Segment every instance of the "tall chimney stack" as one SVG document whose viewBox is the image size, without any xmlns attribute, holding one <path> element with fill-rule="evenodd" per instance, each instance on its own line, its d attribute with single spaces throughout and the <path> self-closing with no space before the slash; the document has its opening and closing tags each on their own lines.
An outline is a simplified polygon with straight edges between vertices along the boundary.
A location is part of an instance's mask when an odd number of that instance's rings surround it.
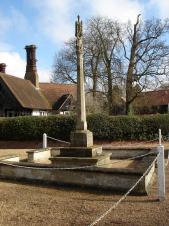
<svg viewBox="0 0 169 226">
<path fill-rule="evenodd" d="M 36 63 L 37 59 L 36 61 L 36 48 L 38 48 L 34 45 L 28 45 L 26 46 L 25 46 L 27 57 L 27 63 L 26 68 L 25 79 L 26 79 L 32 82 L 32 83 L 38 90 L 39 86 L 39 77 L 37 72 Z"/>
<path fill-rule="evenodd" d="M 6 73 L 6 64 L 4 63 L 0 63 L 0 72 L 2 73 Z"/>
</svg>

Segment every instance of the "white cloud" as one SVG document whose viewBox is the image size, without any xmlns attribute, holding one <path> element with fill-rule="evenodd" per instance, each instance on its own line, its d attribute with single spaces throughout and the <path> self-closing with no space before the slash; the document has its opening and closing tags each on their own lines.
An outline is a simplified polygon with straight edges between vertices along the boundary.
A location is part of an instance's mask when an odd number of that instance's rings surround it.
<svg viewBox="0 0 169 226">
<path fill-rule="evenodd" d="M 6 17 L 0 10 L 0 63 L 4 63 L 7 65 L 6 69 L 6 73 L 17 77 L 24 78 L 26 67 L 26 62 L 24 57 L 24 60 L 18 52 L 14 50 L 15 49 L 13 45 L 4 41 L 6 36 L 8 35 L 8 32 L 15 31 L 23 33 L 30 31 L 30 27 L 27 19 L 22 12 L 13 7 L 9 7 L 10 16 Z M 50 73 L 49 70 L 40 68 L 38 71 L 39 76 L 39 80 L 45 82 L 49 82 L 49 77 Z"/>
<path fill-rule="evenodd" d="M 2 52 L 11 51 L 13 48 L 14 47 L 10 44 L 0 40 L 0 51 Z"/>
<path fill-rule="evenodd" d="M 46 69 L 39 68 L 41 69 L 38 70 L 39 80 L 41 82 L 50 82 L 50 74 L 51 74 L 50 70 Z"/>
<path fill-rule="evenodd" d="M 164 18 L 169 17 L 169 0 L 150 0 L 149 4 L 149 8 L 150 7 L 156 6 L 158 9 L 158 13 L 161 18 Z"/>
<path fill-rule="evenodd" d="M 11 21 L 10 18 L 6 17 L 0 10 L 0 34 L 1 40 L 5 33 L 9 30 L 9 29 L 11 25 Z"/>
<path fill-rule="evenodd" d="M 72 0 L 63 0 L 59 1 L 53 0 L 40 0 L 34 1 L 32 0 L 32 5 L 38 12 L 37 22 L 39 29 L 49 37 L 56 43 L 61 41 L 66 40 L 72 35 L 72 24 L 70 20 L 70 12 L 72 4 Z"/>
<path fill-rule="evenodd" d="M 55 43 L 60 43 L 67 40 L 74 35 L 74 22 L 72 18 L 76 18 L 76 14 L 80 14 L 84 16 L 98 16 L 96 15 L 106 16 L 111 18 L 118 19 L 123 22 L 127 22 L 129 19 L 135 22 L 137 15 L 141 12 L 143 12 L 143 8 L 139 0 L 77 0 L 35 0 L 37 1 L 31 0 L 31 6 L 35 9 L 37 13 L 37 17 L 36 17 L 39 30 L 47 36 Z"/>
<path fill-rule="evenodd" d="M 24 76 L 26 64 L 25 60 L 22 59 L 20 55 L 16 52 L 0 52 L 0 62 L 2 63 L 6 63 L 7 67 L 6 69 L 6 73 L 9 74 L 19 77 L 23 78 Z"/>
<path fill-rule="evenodd" d="M 14 32 L 19 31 L 17 32 L 28 33 L 31 29 L 31 28 L 29 24 L 27 19 L 22 12 L 13 7 L 9 7 L 9 16 L 6 16 L 1 10 L 0 13 L 0 38 L 1 40 L 10 32 L 14 30 Z"/>
<path fill-rule="evenodd" d="M 93 14 L 102 16 L 106 16 L 111 18 L 120 20 L 122 22 L 127 22 L 128 20 L 135 21 L 138 14 L 143 12 L 144 11 L 142 5 L 138 2 L 140 1 L 134 0 L 135 1 L 129 0 L 93 0 L 89 3 L 91 3 Z"/>
<path fill-rule="evenodd" d="M 11 7 L 10 10 L 10 15 L 12 27 L 16 30 L 20 32 L 26 33 L 24 32 L 29 32 L 30 28 L 30 26 L 27 19 L 22 12 L 17 9 L 13 7 Z"/>
<path fill-rule="evenodd" d="M 26 67 L 26 61 L 18 54 L 20 53 L 15 52 L 11 52 L 3 51 L 5 52 L 0 52 L 0 62 L 2 63 L 6 63 L 7 67 L 6 68 L 6 73 L 17 77 L 24 78 Z M 42 68 L 38 69 L 38 73 L 40 82 L 49 82 L 50 71 L 46 69 L 40 69 Z"/>
</svg>

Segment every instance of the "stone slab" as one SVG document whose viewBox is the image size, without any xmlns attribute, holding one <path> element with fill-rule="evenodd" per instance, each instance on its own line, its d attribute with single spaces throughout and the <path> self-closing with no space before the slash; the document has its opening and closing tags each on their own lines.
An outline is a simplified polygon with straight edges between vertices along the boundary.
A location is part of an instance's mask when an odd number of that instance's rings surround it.
<svg viewBox="0 0 169 226">
<path fill-rule="evenodd" d="M 52 157 L 48 159 L 52 162 L 52 164 L 57 166 L 60 167 L 74 167 L 81 166 L 96 165 L 96 164 L 98 160 L 95 158 L 83 158 L 67 157 Z"/>
<path fill-rule="evenodd" d="M 100 146 L 93 146 L 91 147 L 64 147 L 60 149 L 60 157 L 93 157 L 101 154 L 102 152 L 102 147 Z"/>
<path fill-rule="evenodd" d="M 45 148 L 43 149 L 39 149 L 27 151 L 28 161 L 29 162 L 36 162 L 46 160 L 50 159 L 48 158 L 51 157 L 51 152 L 49 148 Z"/>
<path fill-rule="evenodd" d="M 59 167 L 70 167 L 85 166 L 91 166 L 93 165 L 98 166 L 102 166 L 108 164 L 110 164 L 110 154 L 103 154 L 96 157 L 90 158 L 92 157 L 63 157 L 57 156 L 59 157 L 52 157 L 48 159 L 53 163 L 51 164 L 53 164 Z"/>
</svg>

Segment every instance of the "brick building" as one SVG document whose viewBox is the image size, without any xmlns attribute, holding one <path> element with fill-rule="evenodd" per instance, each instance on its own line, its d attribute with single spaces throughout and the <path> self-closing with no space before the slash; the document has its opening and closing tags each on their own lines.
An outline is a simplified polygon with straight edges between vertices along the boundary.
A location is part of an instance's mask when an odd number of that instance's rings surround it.
<svg viewBox="0 0 169 226">
<path fill-rule="evenodd" d="M 164 89 L 160 90 L 157 90 L 153 91 L 143 92 L 136 98 L 133 104 L 136 113 L 145 114 L 165 113 L 168 113 L 169 111 L 169 89 Z"/>
</svg>

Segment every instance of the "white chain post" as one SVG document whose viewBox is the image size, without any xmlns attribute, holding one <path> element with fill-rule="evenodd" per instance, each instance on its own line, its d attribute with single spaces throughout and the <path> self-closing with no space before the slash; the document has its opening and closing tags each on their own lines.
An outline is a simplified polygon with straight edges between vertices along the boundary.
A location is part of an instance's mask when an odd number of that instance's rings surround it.
<svg viewBox="0 0 169 226">
<path fill-rule="evenodd" d="M 161 133 L 161 129 L 159 129 L 159 144 L 161 147 L 161 142 L 162 138 Z"/>
<path fill-rule="evenodd" d="M 165 146 L 161 145 L 161 129 L 159 129 L 159 146 L 157 148 L 158 154 L 157 163 L 158 185 L 159 201 L 163 201 L 165 198 L 165 166 L 164 151 L 164 147 Z"/>
<path fill-rule="evenodd" d="M 45 132 L 43 135 L 43 148 L 47 148 L 47 134 Z"/>
</svg>

